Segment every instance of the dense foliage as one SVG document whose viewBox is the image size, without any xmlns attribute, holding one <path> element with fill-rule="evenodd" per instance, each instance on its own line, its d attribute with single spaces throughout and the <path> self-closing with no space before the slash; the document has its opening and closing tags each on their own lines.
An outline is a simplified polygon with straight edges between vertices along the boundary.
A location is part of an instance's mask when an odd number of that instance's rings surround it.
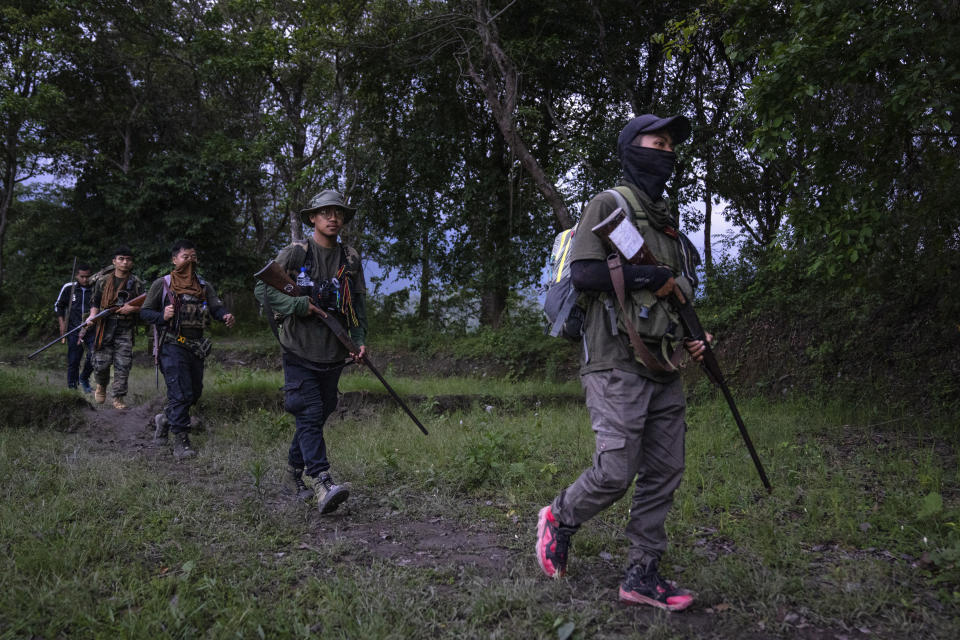
<svg viewBox="0 0 960 640">
<path fill-rule="evenodd" d="M 706 300 L 719 327 L 747 329 L 763 318 L 807 335 L 804 353 L 826 372 L 855 357 L 878 369 L 910 363 L 909 370 L 954 399 L 960 316 L 960 205 L 952 183 L 960 157 L 957 147 L 960 41 L 957 3 L 827 0 L 791 4 L 746 0 L 647 2 L 576 0 L 561 4 L 538 0 L 308 0 L 0 1 L 0 8 L 0 286 L 6 331 L 19 331 L 49 317 L 47 297 L 67 278 L 73 255 L 99 265 L 112 245 L 128 243 L 138 256 L 137 270 L 149 278 L 164 268 L 167 245 L 184 235 L 199 243 L 206 275 L 226 290 L 247 291 L 254 267 L 303 231 L 295 212 L 320 188 L 338 187 L 360 208 L 346 235 L 385 270 L 413 281 L 418 318 L 442 325 L 444 300 L 467 301 L 480 325 L 498 327 L 519 289 L 537 283 L 553 230 L 570 225 L 589 196 L 618 178 L 613 142 L 620 127 L 634 112 L 685 113 L 695 125 L 669 193 L 690 231 L 705 236 Z M 736 250 L 714 255 L 712 223 L 722 215 L 739 234 Z M 932 360 L 944 373 L 921 371 Z"/>
</svg>

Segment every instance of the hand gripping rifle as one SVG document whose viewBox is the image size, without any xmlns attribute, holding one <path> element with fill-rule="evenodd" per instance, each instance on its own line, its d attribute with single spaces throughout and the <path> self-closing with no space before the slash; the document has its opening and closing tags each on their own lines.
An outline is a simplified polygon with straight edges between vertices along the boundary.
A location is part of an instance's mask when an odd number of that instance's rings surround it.
<svg viewBox="0 0 960 640">
<path fill-rule="evenodd" d="M 88 320 L 85 321 L 73 329 L 63 334 L 54 340 L 28 355 L 28 359 L 32 359 L 47 349 L 53 346 L 65 338 L 84 329 L 90 323 L 115 312 L 126 304 L 138 307 L 141 307 L 146 298 L 146 292 L 133 299 L 128 301 L 120 301 L 116 304 L 104 309 Z M 118 299 L 123 297 L 126 291 L 122 291 L 118 293 Z"/>
<path fill-rule="evenodd" d="M 771 493 L 772 488 L 727 385 L 714 352 L 706 339 L 706 334 L 689 300 L 681 301 L 675 293 L 671 293 L 668 298 L 678 313 L 688 339 L 703 342 L 705 348 L 701 363 L 708 378 L 719 387 L 726 400 L 750 455 L 754 463 L 764 487 Z M 644 246 L 644 240 L 638 229 L 628 220 L 624 211 L 620 207 L 592 230 L 595 234 L 607 240 L 628 263 L 662 266 L 648 247 Z M 619 257 L 615 253 L 613 263 L 619 264 Z"/>
<path fill-rule="evenodd" d="M 255 274 L 255 277 L 261 280 L 267 285 L 291 297 L 310 296 L 311 291 L 306 291 L 300 288 L 275 261 L 270 261 L 265 267 Z M 367 356 L 364 354 L 360 359 L 378 379 L 397 403 L 413 421 L 424 435 L 429 435 L 427 430 L 384 378 Z M 320 309 L 320 318 L 341 342 L 351 354 L 359 353 L 359 349 L 340 322 L 334 317 Z"/>
</svg>

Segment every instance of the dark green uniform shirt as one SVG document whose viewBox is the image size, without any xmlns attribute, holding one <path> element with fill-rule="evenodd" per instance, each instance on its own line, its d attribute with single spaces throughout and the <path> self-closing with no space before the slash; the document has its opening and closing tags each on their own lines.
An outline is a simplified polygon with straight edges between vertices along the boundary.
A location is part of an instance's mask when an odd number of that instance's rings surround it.
<svg viewBox="0 0 960 640">
<path fill-rule="evenodd" d="M 203 334 L 203 317 L 202 304 L 192 296 L 183 296 L 187 299 L 186 304 L 181 303 L 180 318 L 174 317 L 168 322 L 162 321 L 163 308 L 172 302 L 168 299 L 164 299 L 164 276 L 153 280 L 141 309 L 141 317 L 156 317 L 151 314 L 143 315 L 142 310 L 156 312 L 161 315 L 153 324 L 163 325 L 167 324 L 171 330 L 179 330 L 180 334 L 191 339 L 201 338 Z M 215 319 L 221 321 L 228 312 L 212 286 L 201 279 L 207 311 Z M 177 333 L 171 333 L 168 337 L 174 337 Z"/>
<path fill-rule="evenodd" d="M 342 361 L 348 357 L 348 351 L 321 319 L 309 315 L 309 297 L 290 297 L 260 282 L 257 285 L 258 298 L 266 295 L 273 311 L 282 317 L 279 326 L 279 339 L 285 350 L 301 358 L 318 363 L 333 363 Z M 365 344 L 366 327 L 365 300 L 366 289 L 360 256 L 352 247 L 345 246 L 347 275 L 353 307 L 360 325 L 356 327 L 350 326 L 342 315 L 334 315 L 348 329 L 352 340 L 359 346 Z M 341 263 L 341 245 L 329 249 L 320 246 L 310 237 L 305 248 L 312 253 L 312 271 L 309 275 L 314 283 L 328 281 L 336 276 Z M 293 243 L 281 251 L 275 260 L 288 274 L 294 280 L 305 260 L 304 243 Z"/>
<path fill-rule="evenodd" d="M 617 369 L 636 373 L 659 382 L 669 382 L 677 378 L 678 373 L 657 373 L 649 370 L 635 358 L 622 319 L 622 313 L 614 293 L 598 293 L 590 295 L 585 315 L 580 374 L 604 370 Z M 577 227 L 569 257 L 571 263 L 580 260 L 605 260 L 613 250 L 606 240 L 593 233 L 591 229 L 605 219 L 619 206 L 615 197 L 607 192 L 601 192 L 589 202 Z M 680 264 L 675 264 L 679 255 L 679 242 L 651 227 L 645 227 L 642 232 L 647 243 L 657 247 L 658 260 L 669 263 L 677 279 L 682 276 Z M 650 200 L 646 195 L 629 183 L 625 183 L 633 192 L 641 206 L 650 206 Z M 616 336 L 611 329 L 610 306 L 615 310 L 618 327 Z M 650 292 L 627 293 L 629 306 L 633 299 L 642 295 L 650 297 Z M 645 339 L 653 354 L 660 353 L 660 345 Z M 657 234 L 656 239 L 649 234 Z"/>
<path fill-rule="evenodd" d="M 131 273 L 125 282 L 114 275 L 112 269 L 104 273 L 94 281 L 91 299 L 91 306 L 97 308 L 101 311 L 117 303 L 117 297 L 122 289 L 117 285 L 123 283 L 123 288 L 127 293 L 127 300 L 131 300 L 142 294 L 144 289 L 143 282 Z M 137 314 L 121 315 L 114 313 L 108 316 L 106 320 L 109 326 L 114 326 L 119 329 L 125 330 L 132 329 L 136 322 Z M 102 300 L 104 290 L 108 278 L 112 278 L 115 298 L 111 300 Z"/>
</svg>

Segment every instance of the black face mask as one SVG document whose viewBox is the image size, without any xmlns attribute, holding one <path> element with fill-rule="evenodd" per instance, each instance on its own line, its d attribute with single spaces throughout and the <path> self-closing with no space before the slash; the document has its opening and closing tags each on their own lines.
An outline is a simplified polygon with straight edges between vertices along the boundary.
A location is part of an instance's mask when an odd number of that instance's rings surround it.
<svg viewBox="0 0 960 640">
<path fill-rule="evenodd" d="M 677 155 L 671 151 L 629 145 L 623 149 L 623 156 L 621 160 L 626 180 L 643 189 L 651 199 L 655 201 L 662 198 L 666 182 L 673 173 Z"/>
</svg>

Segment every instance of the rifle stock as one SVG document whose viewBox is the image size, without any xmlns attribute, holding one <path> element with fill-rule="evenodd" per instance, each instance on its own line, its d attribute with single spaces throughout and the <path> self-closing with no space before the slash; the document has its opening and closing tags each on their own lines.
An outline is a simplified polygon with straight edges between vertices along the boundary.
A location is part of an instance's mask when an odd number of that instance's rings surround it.
<svg viewBox="0 0 960 640">
<path fill-rule="evenodd" d="M 309 296 L 310 292 L 299 287 L 275 261 L 270 261 L 265 267 L 255 274 L 255 278 L 259 279 L 267 285 L 291 297 Z M 360 359 L 383 385 L 390 395 L 412 420 L 424 435 L 429 435 L 428 431 L 384 378 L 369 358 L 364 354 Z M 359 353 L 359 349 L 341 323 L 335 318 L 321 309 L 320 318 L 334 334 L 351 354 Z"/>
<path fill-rule="evenodd" d="M 122 304 L 117 304 L 102 310 L 93 317 L 89 321 L 85 321 L 73 329 L 61 335 L 54 340 L 28 355 L 27 358 L 31 360 L 44 351 L 53 346 L 65 338 L 80 331 L 86 326 L 88 322 L 92 322 L 113 313 L 124 305 Z M 146 298 L 146 293 L 145 293 L 125 303 L 134 306 L 141 307 Z"/>
<path fill-rule="evenodd" d="M 721 391 L 729 407 L 762 482 L 768 493 L 772 491 L 772 487 L 724 378 L 715 354 L 706 338 L 706 333 L 690 301 L 686 300 L 682 301 L 675 293 L 671 293 L 668 299 L 677 311 L 688 339 L 703 342 L 705 348 L 701 364 L 707 376 Z M 641 233 L 627 220 L 625 211 L 619 208 L 593 229 L 594 232 L 607 239 L 625 260 L 632 263 L 653 266 L 663 266 L 644 242 Z M 617 234 L 618 229 L 626 233 Z"/>
</svg>

